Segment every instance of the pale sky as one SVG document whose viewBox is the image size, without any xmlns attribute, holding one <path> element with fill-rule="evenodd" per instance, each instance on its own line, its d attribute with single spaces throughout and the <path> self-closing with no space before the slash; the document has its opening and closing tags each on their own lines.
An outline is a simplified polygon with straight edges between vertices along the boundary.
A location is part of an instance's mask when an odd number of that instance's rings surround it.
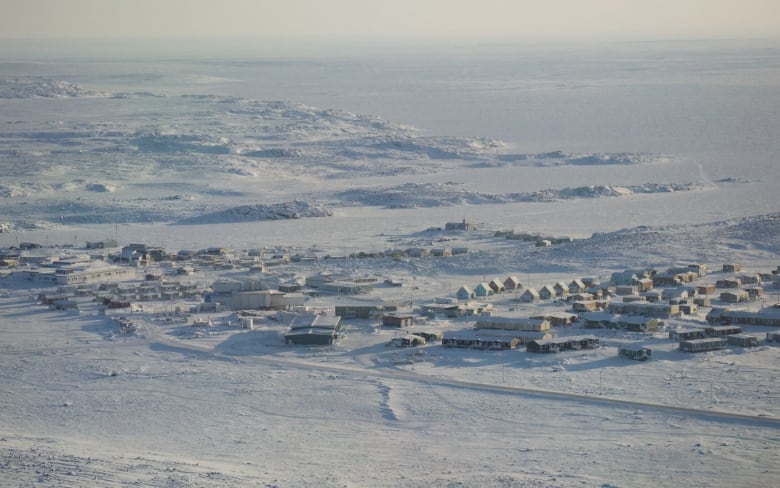
<svg viewBox="0 0 780 488">
<path fill-rule="evenodd" d="M 441 41 L 514 40 L 520 41 L 629 40 L 780 38 L 780 0 L 0 0 L 0 39 L 202 39 L 251 38 L 285 40 L 343 40 L 381 41 L 425 39 Z"/>
</svg>

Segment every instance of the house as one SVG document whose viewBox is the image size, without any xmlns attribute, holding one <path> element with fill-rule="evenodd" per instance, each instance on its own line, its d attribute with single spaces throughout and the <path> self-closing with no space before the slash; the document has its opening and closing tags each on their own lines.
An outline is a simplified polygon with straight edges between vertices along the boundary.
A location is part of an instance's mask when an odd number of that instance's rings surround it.
<svg viewBox="0 0 780 488">
<path fill-rule="evenodd" d="M 540 296 L 538 291 L 534 288 L 528 288 L 520 295 L 519 299 L 520 301 L 529 303 L 539 301 L 541 297 Z"/>
<path fill-rule="evenodd" d="M 448 304 L 430 303 L 428 304 L 424 304 L 420 306 L 421 312 L 429 316 L 442 315 L 452 318 L 463 316 L 465 313 L 465 306 L 461 304 Z"/>
<path fill-rule="evenodd" d="M 743 285 L 761 285 L 761 276 L 757 273 L 752 273 L 750 274 L 742 274 L 737 277 L 741 280 Z"/>
<path fill-rule="evenodd" d="M 438 342 L 442 340 L 443 336 L 443 332 L 439 331 L 414 331 L 415 335 L 423 337 L 427 343 Z"/>
<path fill-rule="evenodd" d="M 430 251 L 425 248 L 421 248 L 415 247 L 417 248 L 409 248 L 405 250 L 406 255 L 410 257 L 421 258 L 426 257 L 430 255 Z"/>
<path fill-rule="evenodd" d="M 641 278 L 637 283 L 639 287 L 639 291 L 641 292 L 645 292 L 651 290 L 653 287 L 653 280 L 650 278 Z"/>
<path fill-rule="evenodd" d="M 470 338 L 466 339 L 457 337 L 444 337 L 441 344 L 445 347 L 450 347 L 467 348 L 489 350 L 507 350 L 517 348 L 520 343 L 519 339 L 515 337 L 490 339 L 480 338 Z"/>
<path fill-rule="evenodd" d="M 482 282 L 477 285 L 474 290 L 475 297 L 485 297 L 491 295 L 495 293 L 492 287 L 486 282 Z"/>
<path fill-rule="evenodd" d="M 587 300 L 585 301 L 577 301 L 573 302 L 572 306 L 572 310 L 579 313 L 584 312 L 591 312 L 599 310 L 599 302 L 595 300 Z"/>
<path fill-rule="evenodd" d="M 700 277 L 705 276 L 707 273 L 707 267 L 705 264 L 699 263 L 695 263 L 693 264 L 689 264 L 687 267 L 690 271 L 695 273 Z"/>
<path fill-rule="evenodd" d="M 583 292 L 566 296 L 566 302 L 572 303 L 578 301 L 590 301 L 594 299 L 594 297 L 592 294 Z"/>
<path fill-rule="evenodd" d="M 548 321 L 552 327 L 562 326 L 567 326 L 571 325 L 576 322 L 578 317 L 577 314 L 567 312 L 563 311 L 558 311 L 549 313 L 530 317 L 530 318 L 535 319 L 543 319 Z"/>
<path fill-rule="evenodd" d="M 347 275 L 320 273 L 321 274 L 306 277 L 305 282 L 307 286 L 318 289 L 323 292 L 334 293 L 341 295 L 350 295 L 367 293 L 373 290 L 374 286 L 371 280 L 356 278 Z"/>
<path fill-rule="evenodd" d="M 680 310 L 679 305 L 656 303 L 634 302 L 629 303 L 621 302 L 610 302 L 607 306 L 608 311 L 613 314 L 640 315 L 648 317 L 662 318 L 666 318 L 680 315 Z"/>
<path fill-rule="evenodd" d="M 211 256 L 222 256 L 227 254 L 227 249 L 226 249 L 222 247 L 208 247 L 210 248 L 203 249 L 199 251 L 199 254 L 203 254 Z"/>
<path fill-rule="evenodd" d="M 740 263 L 726 263 L 728 264 L 723 264 L 722 269 L 722 271 L 727 273 L 732 272 L 740 272 L 742 268 Z"/>
<path fill-rule="evenodd" d="M 748 301 L 750 297 L 748 292 L 744 290 L 735 290 L 733 291 L 728 291 L 720 293 L 720 300 L 726 302 L 732 303 L 736 303 Z"/>
<path fill-rule="evenodd" d="M 753 335 L 745 334 L 735 334 L 726 336 L 727 344 L 742 347 L 755 347 L 759 346 L 758 337 Z"/>
<path fill-rule="evenodd" d="M 599 347 L 599 338 L 590 335 L 584 336 L 576 336 L 557 338 L 533 340 L 527 344 L 527 351 L 537 353 L 546 353 L 585 349 L 594 349 Z"/>
<path fill-rule="evenodd" d="M 553 299 L 558 295 L 554 288 L 550 285 L 544 285 L 539 291 L 539 295 L 541 299 L 548 300 Z"/>
<path fill-rule="evenodd" d="M 771 332 L 767 332 L 766 337 L 767 342 L 780 342 L 780 331 L 769 331 Z"/>
<path fill-rule="evenodd" d="M 710 295 L 715 294 L 716 290 L 716 288 L 714 284 L 708 284 L 704 285 L 700 285 L 696 286 L 696 291 L 697 295 Z"/>
<path fill-rule="evenodd" d="M 460 287 L 456 293 L 456 298 L 460 300 L 468 300 L 472 299 L 476 297 L 475 292 L 465 285 Z"/>
<path fill-rule="evenodd" d="M 626 295 L 622 297 L 622 301 L 627 303 L 634 302 L 645 302 L 647 301 L 645 296 L 631 295 Z"/>
<path fill-rule="evenodd" d="M 413 315 L 387 314 L 382 316 L 382 325 L 386 327 L 395 327 L 402 328 L 411 326 L 413 323 Z"/>
<path fill-rule="evenodd" d="M 612 273 L 610 280 L 616 287 L 621 286 L 630 286 L 635 285 L 639 278 L 635 272 L 628 270 L 624 270 L 626 271 Z"/>
<path fill-rule="evenodd" d="M 441 304 L 456 304 L 458 303 L 458 299 L 456 298 L 444 296 L 436 296 L 438 297 L 434 297 L 434 303 Z"/>
<path fill-rule="evenodd" d="M 678 287 L 674 288 L 666 288 L 662 290 L 662 294 L 661 296 L 662 300 L 687 299 L 689 295 L 687 291 L 682 287 Z"/>
<path fill-rule="evenodd" d="M 657 319 L 633 315 L 623 316 L 625 315 L 614 315 L 603 312 L 589 312 L 583 314 L 582 318 L 585 324 L 585 328 L 596 328 L 623 329 L 638 332 L 653 332 L 657 330 L 659 326 L 663 325 L 663 322 Z"/>
<path fill-rule="evenodd" d="M 586 289 L 586 285 L 579 279 L 574 279 L 567 285 L 568 293 L 573 294 L 583 293 Z"/>
<path fill-rule="evenodd" d="M 477 229 L 476 224 L 471 223 L 467 222 L 465 217 L 462 222 L 447 222 L 445 225 L 445 230 L 450 231 L 472 231 Z"/>
<path fill-rule="evenodd" d="M 334 314 L 345 319 L 360 318 L 371 318 L 388 311 L 393 311 L 397 309 L 397 306 L 385 304 L 357 303 L 352 304 L 336 305 Z"/>
<path fill-rule="evenodd" d="M 286 309 L 293 306 L 303 305 L 305 297 L 301 294 L 292 293 L 288 294 L 274 290 L 257 290 L 255 291 L 234 291 L 229 295 L 215 295 L 211 297 L 210 301 L 217 299 L 234 310 L 261 309 Z"/>
<path fill-rule="evenodd" d="M 446 248 L 432 248 L 430 252 L 431 255 L 435 257 L 448 257 L 452 256 L 452 249 L 448 247 L 444 247 Z"/>
<path fill-rule="evenodd" d="M 415 347 L 425 345 L 427 341 L 424 337 L 414 334 L 407 334 L 407 335 L 400 337 L 393 338 L 390 343 L 392 345 L 396 347 Z"/>
<path fill-rule="evenodd" d="M 636 285 L 617 285 L 615 288 L 615 295 L 621 296 L 638 295 L 639 291 L 639 287 Z"/>
<path fill-rule="evenodd" d="M 504 281 L 504 286 L 505 290 L 510 291 L 522 289 L 522 285 L 519 278 L 516 276 L 508 276 Z"/>
<path fill-rule="evenodd" d="M 725 325 L 736 324 L 770 326 L 780 326 L 780 306 L 774 306 L 765 308 L 756 312 L 718 308 L 714 308 L 708 313 L 707 318 L 708 323 Z"/>
<path fill-rule="evenodd" d="M 742 329 L 738 326 L 730 325 L 712 325 L 703 327 L 704 332 L 706 337 L 724 337 L 728 335 L 733 335 L 742 333 Z"/>
<path fill-rule="evenodd" d="M 656 287 L 675 287 L 681 284 L 683 281 L 681 274 L 677 273 L 660 273 L 653 276 L 653 285 Z"/>
<path fill-rule="evenodd" d="M 569 291 L 568 286 L 565 282 L 559 281 L 554 284 L 553 287 L 555 289 L 557 296 L 563 297 L 569 294 Z"/>
<path fill-rule="evenodd" d="M 478 301 L 466 301 L 462 306 L 463 314 L 469 316 L 485 314 L 489 315 L 489 314 L 493 309 L 493 305 L 489 303 L 486 303 Z"/>
<path fill-rule="evenodd" d="M 285 344 L 301 345 L 324 346 L 332 345 L 338 337 L 341 329 L 341 316 L 307 315 L 299 315 L 294 317 L 285 336 Z"/>
<path fill-rule="evenodd" d="M 741 279 L 737 278 L 732 278 L 734 279 L 730 279 L 716 280 L 716 288 L 739 288 L 743 285 Z"/>
<path fill-rule="evenodd" d="M 650 303 L 660 303 L 662 300 L 662 292 L 660 291 L 654 290 L 650 290 L 644 293 L 646 294 L 642 295 L 644 296 L 646 301 Z"/>
<path fill-rule="evenodd" d="M 478 330 L 462 330 L 458 331 L 451 331 L 445 332 L 441 340 L 444 347 L 467 348 L 486 350 L 504 350 L 515 349 L 523 342 L 521 338 L 524 334 L 534 334 L 536 339 L 540 335 L 545 335 L 549 337 L 549 333 L 543 332 L 531 332 L 513 331 L 491 330 L 486 332 Z"/>
<path fill-rule="evenodd" d="M 586 288 L 592 287 L 596 287 L 600 285 L 600 281 L 598 278 L 592 277 L 583 277 L 579 280 L 586 286 Z"/>
<path fill-rule="evenodd" d="M 494 329 L 511 330 L 534 331 L 543 331 L 550 330 L 550 322 L 546 319 L 533 318 L 513 316 L 489 316 L 485 317 L 480 317 L 476 322 L 476 328 L 481 329 Z"/>
<path fill-rule="evenodd" d="M 749 295 L 749 299 L 753 300 L 757 300 L 761 298 L 763 295 L 763 288 L 759 286 L 754 286 L 756 287 L 746 287 L 745 290 L 748 294 Z"/>
<path fill-rule="evenodd" d="M 643 361 L 651 359 L 652 355 L 652 349 L 640 345 L 632 344 L 627 344 L 619 346 L 618 351 L 618 355 L 625 358 L 639 361 Z"/>
<path fill-rule="evenodd" d="M 105 239 L 107 240 L 91 241 L 86 241 L 86 249 L 98 249 L 113 248 L 118 247 L 117 241 L 112 239 Z"/>
<path fill-rule="evenodd" d="M 700 339 L 705 338 L 705 332 L 703 329 L 685 328 L 678 328 L 669 331 L 669 338 L 680 341 L 687 340 Z"/>
<path fill-rule="evenodd" d="M 505 288 L 503 283 L 500 279 L 496 278 L 495 278 L 488 283 L 489 287 L 493 290 L 494 293 L 500 293 L 505 291 Z"/>
<path fill-rule="evenodd" d="M 659 326 L 663 325 L 663 322 L 657 319 L 639 316 L 615 316 L 612 322 L 617 326 L 615 327 L 637 332 L 653 332 L 657 330 Z"/>
<path fill-rule="evenodd" d="M 598 285 L 594 286 L 588 286 L 585 291 L 587 293 L 591 295 L 595 299 L 600 299 L 604 298 L 605 294 L 605 288 L 603 288 Z M 606 288 L 607 297 L 611 290 Z"/>
<path fill-rule="evenodd" d="M 726 348 L 727 342 L 726 338 L 714 337 L 707 338 L 684 340 L 680 341 L 679 346 L 679 350 L 687 352 L 702 352 L 718 350 Z"/>
</svg>

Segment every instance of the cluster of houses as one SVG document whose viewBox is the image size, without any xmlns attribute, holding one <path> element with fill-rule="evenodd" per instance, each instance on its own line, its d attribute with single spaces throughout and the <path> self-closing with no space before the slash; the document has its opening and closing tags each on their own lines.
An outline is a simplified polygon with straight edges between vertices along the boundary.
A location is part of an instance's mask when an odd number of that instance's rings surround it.
<svg viewBox="0 0 780 488">
<path fill-rule="evenodd" d="M 424 313 L 440 314 L 450 317 L 476 315 L 474 329 L 445 332 L 442 344 L 447 347 L 466 347 L 482 349 L 512 349 L 524 344 L 531 352 L 554 352 L 589 347 L 587 343 L 568 347 L 566 337 L 556 338 L 551 335 L 551 325 L 569 325 L 578 320 L 584 328 L 613 328 L 636 332 L 654 332 L 665 326 L 664 319 L 697 314 L 699 306 L 710 307 L 713 297 L 725 303 L 733 302 L 734 287 L 749 283 L 750 288 L 738 290 L 745 300 L 756 300 L 762 296 L 761 281 L 772 280 L 780 289 L 780 266 L 770 274 L 743 274 L 718 280 L 714 283 L 694 283 L 708 273 L 705 265 L 696 264 L 671 268 L 664 272 L 649 271 L 626 271 L 613 274 L 609 284 L 603 286 L 595 279 L 583 278 L 547 285 L 540 289 L 524 288 L 516 276 L 482 282 L 473 289 L 461 285 L 453 299 L 443 297 L 421 307 Z M 756 336 L 742 333 L 740 327 L 725 327 L 735 323 L 780 326 L 780 304 L 755 312 L 713 308 L 706 319 L 715 325 L 690 332 L 673 330 L 670 336 L 678 340 L 680 350 L 694 352 L 720 349 L 728 345 L 750 347 L 759 344 Z M 520 292 L 519 300 L 531 302 L 561 298 L 572 304 L 570 312 L 561 311 L 529 317 L 514 313 L 495 315 L 491 304 L 472 300 L 508 291 Z M 652 351 L 643 345 L 627 345 L 619 350 L 620 356 L 643 361 L 652 357 Z M 725 274 L 741 273 L 739 264 L 725 264 L 721 272 Z"/>
<path fill-rule="evenodd" d="M 104 254 L 106 249 L 118 248 L 113 240 L 89 242 L 87 248 L 100 254 L 71 254 L 53 259 L 38 248 L 3 251 L 1 265 L 9 266 L 26 279 L 57 286 L 56 291 L 40 293 L 40 301 L 55 308 L 77 308 L 82 297 L 91 298 L 108 308 L 128 308 L 134 302 L 186 300 L 199 300 L 197 311 L 246 310 L 305 310 L 309 295 L 331 294 L 336 315 L 301 315 L 293 320 L 284 339 L 289 344 L 330 345 L 340 337 L 341 320 L 351 318 L 382 319 L 383 326 L 407 329 L 414 322 L 414 315 L 395 313 L 404 305 L 370 298 L 361 301 L 355 295 L 369 294 L 379 286 L 377 278 L 324 272 L 280 283 L 273 289 L 253 272 L 296 261 L 286 253 L 255 250 L 237 256 L 220 247 L 171 254 L 161 247 L 138 244 L 125 245 L 117 252 Z M 698 264 L 674 267 L 662 272 L 651 270 L 629 270 L 613 273 L 607 285 L 594 278 L 581 278 L 545 285 L 540 288 L 524 287 L 516 274 L 481 282 L 472 288 L 462 285 L 452 297 L 436 297 L 429 303 L 418 304 L 416 312 L 426 316 L 474 317 L 474 328 L 438 334 L 434 331 L 414 332 L 395 339 L 394 344 L 410 346 L 441 340 L 445 347 L 466 347 L 492 350 L 513 349 L 523 345 L 531 352 L 551 352 L 598 347 L 596 336 L 554 337 L 552 328 L 580 323 L 583 328 L 614 328 L 637 332 L 656 332 L 668 318 L 698 314 L 698 307 L 712 307 L 712 301 L 728 304 L 759 301 L 764 295 L 762 285 L 769 282 L 780 290 L 780 266 L 770 273 L 745 273 L 737 262 L 724 265 L 717 279 L 701 280 L 708 274 L 706 265 Z M 675 330 L 670 333 L 684 351 L 716 350 L 730 345 L 755 346 L 758 338 L 741 333 L 740 325 L 780 326 L 780 305 L 752 311 L 715 306 L 706 317 L 711 326 L 692 330 Z M 511 292 L 513 300 L 529 303 L 546 301 L 569 305 L 566 310 L 556 310 L 527 317 L 514 312 L 495 313 L 494 304 L 480 299 Z M 188 277 L 198 269 L 230 270 L 248 267 L 249 273 L 207 282 Z M 648 359 L 652 354 L 646 347 L 626 347 L 619 354 L 634 359 Z M 472 230 L 472 225 L 465 221 L 447 224 L 447 230 Z M 416 255 L 415 251 L 405 250 L 405 255 Z M 455 252 L 446 248 L 442 255 Z"/>
<path fill-rule="evenodd" d="M 704 327 L 690 327 L 673 329 L 669 331 L 669 337 L 678 341 L 680 350 L 690 352 L 698 352 L 722 349 L 728 344 L 745 347 L 758 346 L 758 337 L 745 334 L 742 334 L 742 329 L 736 326 L 712 325 Z"/>
<path fill-rule="evenodd" d="M 602 287 L 597 279 L 588 277 L 575 279 L 568 283 L 560 281 L 550 285 L 545 285 L 540 288 L 528 287 L 524 288 L 519 278 L 512 274 L 502 281 L 498 277 L 490 281 L 478 283 L 473 289 L 465 285 L 460 287 L 455 294 L 456 298 L 463 300 L 482 298 L 501 293 L 510 292 L 515 294 L 515 298 L 520 302 L 531 303 L 547 300 L 564 299 L 572 304 L 573 310 L 578 312 L 595 310 L 603 307 L 607 304 L 604 299 L 612 294 L 612 287 Z"/>
</svg>

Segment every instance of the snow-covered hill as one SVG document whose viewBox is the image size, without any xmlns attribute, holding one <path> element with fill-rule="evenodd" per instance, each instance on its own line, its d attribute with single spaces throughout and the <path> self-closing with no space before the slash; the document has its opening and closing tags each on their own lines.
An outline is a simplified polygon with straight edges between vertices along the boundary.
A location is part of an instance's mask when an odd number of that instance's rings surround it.
<svg viewBox="0 0 780 488">
<path fill-rule="evenodd" d="M 362 205 L 369 205 L 393 208 L 409 208 L 460 205 L 491 204 L 526 202 L 550 202 L 560 200 L 618 197 L 639 194 L 649 194 L 699 190 L 703 188 L 701 184 L 692 183 L 668 184 L 649 183 L 640 185 L 618 186 L 600 185 L 558 189 L 547 189 L 531 192 L 499 194 L 488 194 L 469 190 L 462 184 L 448 183 L 429 183 L 425 184 L 409 183 L 397 187 L 369 189 L 355 189 L 342 192 L 336 195 L 340 199 Z"/>
<path fill-rule="evenodd" d="M 107 96 L 105 93 L 96 92 L 85 89 L 75 84 L 62 80 L 56 80 L 43 77 L 0 79 L 0 98 L 13 99 L 36 98 L 84 97 Z"/>
<path fill-rule="evenodd" d="M 384 346 L 403 332 L 379 327 L 379 319 L 344 319 L 342 339 L 329 348 L 294 348 L 283 343 L 287 314 L 251 309 L 254 330 L 241 329 L 238 311 L 197 313 L 206 297 L 154 299 L 154 292 L 178 284 L 205 290 L 216 282 L 302 285 L 310 275 L 329 273 L 375 284 L 373 292 L 355 297 L 304 290 L 303 301 L 312 313 L 332 313 L 335 304 L 378 303 L 411 315 L 422 304 L 451 298 L 458 287 L 513 275 L 527 288 L 587 277 L 603 281 L 615 271 L 704 264 L 716 271 L 701 280 L 713 284 L 721 264 L 735 262 L 770 279 L 780 261 L 780 210 L 777 203 L 777 48 L 643 43 L 641 47 L 621 45 L 595 55 L 586 49 L 484 48 L 476 57 L 460 48 L 452 59 L 389 60 L 185 59 L 3 62 L 0 103 L 0 248 L 9 248 L 3 266 L 13 267 L 18 248 L 25 247 L 23 269 L 0 269 L 0 485 L 92 486 L 457 487 L 772 486 L 779 477 L 777 346 L 763 341 L 764 325 L 747 330 L 762 337 L 760 346 L 693 354 L 681 352 L 665 330 L 653 333 L 555 326 L 555 337 L 593 333 L 602 347 L 545 355 L 519 350 L 448 349 L 437 343 L 410 350 Z M 102 260 L 112 249 L 85 249 L 85 240 L 121 245 L 142 243 L 172 251 L 218 247 L 225 259 L 196 258 L 180 274 L 172 260 L 124 270 L 131 276 L 116 291 L 152 290 L 130 310 L 103 309 L 97 287 L 59 288 L 29 270 L 50 271 L 49 259 Z M 526 305 L 511 291 L 483 299 L 498 315 L 560 312 L 572 305 L 550 300 Z M 419 314 L 415 328 L 472 334 L 474 317 L 448 318 Z M 74 292 L 80 310 L 51 310 L 36 299 L 52 291 Z M 653 360 L 640 363 L 618 357 L 617 346 L 637 342 L 653 348 Z M 705 313 L 664 319 L 666 327 L 702 325 Z M 763 298 L 744 307 L 771 306 L 777 290 L 766 285 Z M 121 318 L 133 321 L 134 332 L 116 329 Z M 464 220 L 468 230 L 448 230 L 445 224 Z M 196 316 L 211 328 L 184 324 Z"/>
</svg>

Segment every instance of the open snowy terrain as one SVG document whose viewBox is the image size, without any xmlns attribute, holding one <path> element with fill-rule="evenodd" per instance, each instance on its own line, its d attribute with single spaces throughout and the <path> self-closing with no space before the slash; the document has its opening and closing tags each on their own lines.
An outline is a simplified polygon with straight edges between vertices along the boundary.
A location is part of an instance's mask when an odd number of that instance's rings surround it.
<svg viewBox="0 0 780 488">
<path fill-rule="evenodd" d="M 509 273 L 533 287 L 590 275 L 606 281 L 612 272 L 704 263 L 713 269 L 735 261 L 751 272 L 768 272 L 780 265 L 778 98 L 780 79 L 777 46 L 661 46 L 623 53 L 557 53 L 560 62 L 529 52 L 473 59 L 481 73 L 457 77 L 463 56 L 426 63 L 295 63 L 166 61 L 0 62 L 0 249 L 36 242 L 41 256 L 80 254 L 87 240 L 116 239 L 120 245 L 141 242 L 173 251 L 221 246 L 237 257 L 252 249 L 321 259 L 284 265 L 269 281 L 329 272 L 394 279 L 404 287 L 380 287 L 359 299 L 422 303 Z M 231 313 L 213 314 L 216 326 L 202 330 L 162 319 L 175 305 L 163 302 L 132 315 L 141 326 L 135 334 L 117 334 L 117 320 L 86 299 L 77 310 L 49 310 L 35 299 L 52 288 L 0 270 L 0 486 L 408 486 L 413 487 L 500 486 L 772 486 L 780 476 L 779 350 L 775 343 L 696 354 L 679 352 L 664 330 L 649 334 L 597 330 L 601 348 L 540 356 L 523 350 L 477 351 L 430 345 L 412 351 L 385 346 L 397 333 L 368 320 L 345 320 L 346 336 L 332 348 L 293 348 L 282 343 L 286 324 L 268 312 L 258 315 L 254 330 L 238 329 Z M 498 311 L 532 313 L 558 310 L 557 303 L 521 304 L 509 293 L 487 299 Z M 417 258 L 378 256 L 392 249 L 468 248 L 459 256 Z M 637 340 L 653 347 L 654 360 L 641 363 L 618 358 L 617 346 Z M 472 320 L 434 318 L 424 325 L 444 332 L 472 328 Z M 248 270 L 197 272 L 192 279 L 207 286 L 217 278 L 245 276 Z M 509 231 L 562 239 L 549 247 L 504 237 Z M 314 309 L 330 309 L 344 297 L 322 296 L 306 300 Z M 477 225 L 475 231 L 447 232 L 441 227 L 464 219 Z M 409 75 L 402 90 L 389 85 L 397 69 Z M 668 325 L 702 324 L 704 312 Z M 762 304 L 780 302 L 769 282 Z M 589 332 L 575 328 L 555 331 L 563 336 Z M 763 338 L 766 327 L 745 328 Z"/>
</svg>

